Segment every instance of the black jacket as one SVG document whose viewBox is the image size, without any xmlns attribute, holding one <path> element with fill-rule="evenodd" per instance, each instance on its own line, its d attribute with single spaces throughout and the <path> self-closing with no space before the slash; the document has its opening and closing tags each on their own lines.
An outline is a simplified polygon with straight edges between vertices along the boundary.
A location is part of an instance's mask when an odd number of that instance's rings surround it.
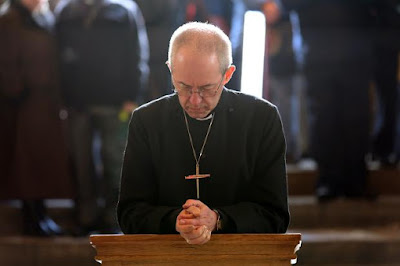
<svg viewBox="0 0 400 266">
<path fill-rule="evenodd" d="M 275 106 L 263 100 L 224 88 L 220 101 L 215 109 L 215 118 L 200 163 L 200 173 L 211 174 L 211 177 L 200 180 L 200 200 L 211 208 L 218 208 L 224 221 L 225 233 L 282 233 L 286 231 L 289 221 L 285 159 L 285 141 L 279 115 Z M 195 173 L 195 161 L 186 129 L 183 112 L 176 95 L 172 94 L 136 109 L 132 116 L 122 175 L 120 198 L 118 209 L 118 218 L 123 233 L 175 233 L 175 223 L 177 216 L 186 200 L 196 198 L 196 185 L 194 180 L 185 180 L 185 176 Z M 195 148 L 198 154 L 209 124 L 209 121 L 199 121 L 188 117 Z"/>
<path fill-rule="evenodd" d="M 64 0 L 57 5 L 55 12 L 57 20 L 56 31 L 60 47 L 60 53 L 62 77 L 62 87 L 66 103 L 72 107 L 83 108 L 89 105 L 113 105 L 117 106 L 128 100 L 140 103 L 143 93 L 146 88 L 148 80 L 148 64 L 149 52 L 147 35 L 142 14 L 136 3 L 128 0 L 95 0 L 89 5 L 82 0 Z"/>
</svg>

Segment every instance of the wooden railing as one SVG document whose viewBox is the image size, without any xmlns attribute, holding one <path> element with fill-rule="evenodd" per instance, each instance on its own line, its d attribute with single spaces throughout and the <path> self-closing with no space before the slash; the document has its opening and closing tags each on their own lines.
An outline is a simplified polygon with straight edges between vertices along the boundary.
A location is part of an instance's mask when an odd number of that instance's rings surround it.
<svg viewBox="0 0 400 266">
<path fill-rule="evenodd" d="M 215 234 L 208 243 L 201 245 L 188 245 L 180 235 L 93 235 L 89 237 L 92 245 L 97 251 L 96 261 L 100 262 L 103 266 L 148 265 L 160 264 L 169 265 L 269 265 L 273 266 L 278 265 L 286 265 L 295 264 L 297 260 L 296 252 L 298 251 L 301 245 L 301 234 Z"/>
</svg>

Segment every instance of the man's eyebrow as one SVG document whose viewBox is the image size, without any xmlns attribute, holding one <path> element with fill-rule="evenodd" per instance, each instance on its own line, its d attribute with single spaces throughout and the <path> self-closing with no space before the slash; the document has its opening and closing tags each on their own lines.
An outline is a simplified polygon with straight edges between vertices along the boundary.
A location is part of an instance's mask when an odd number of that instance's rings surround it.
<svg viewBox="0 0 400 266">
<path fill-rule="evenodd" d="M 179 84 L 187 87 L 192 87 L 192 86 L 187 84 L 182 81 L 178 81 Z"/>
</svg>

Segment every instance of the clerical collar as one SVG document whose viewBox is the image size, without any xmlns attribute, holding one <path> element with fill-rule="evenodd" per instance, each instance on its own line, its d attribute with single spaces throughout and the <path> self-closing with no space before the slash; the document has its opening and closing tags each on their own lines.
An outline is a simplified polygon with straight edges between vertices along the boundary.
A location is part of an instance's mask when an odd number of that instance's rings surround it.
<svg viewBox="0 0 400 266">
<path fill-rule="evenodd" d="M 211 119 L 212 119 L 213 115 L 213 113 L 210 113 L 209 115 L 204 118 L 196 118 L 196 120 L 201 121 L 205 121 Z"/>
</svg>

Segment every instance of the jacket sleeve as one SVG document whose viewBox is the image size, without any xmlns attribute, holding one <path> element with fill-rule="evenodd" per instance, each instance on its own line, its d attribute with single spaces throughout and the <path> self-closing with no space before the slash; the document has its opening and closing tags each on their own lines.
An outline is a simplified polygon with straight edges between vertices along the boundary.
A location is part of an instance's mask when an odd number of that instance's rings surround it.
<svg viewBox="0 0 400 266">
<path fill-rule="evenodd" d="M 175 228 L 175 222 L 180 210 L 172 207 L 162 206 L 157 205 L 157 182 L 153 169 L 151 152 L 150 151 L 148 138 L 145 129 L 142 124 L 139 112 L 135 111 L 132 116 L 127 144 L 125 152 L 121 178 L 120 195 L 117 210 L 118 220 L 122 231 L 127 234 L 150 233 L 176 233 Z"/>
<path fill-rule="evenodd" d="M 131 47 L 129 57 L 129 70 L 128 76 L 130 79 L 128 89 L 133 93 L 129 93 L 128 96 L 129 100 L 135 101 L 138 105 L 144 102 L 147 89 L 148 85 L 149 73 L 149 43 L 144 19 L 141 11 L 139 7 L 134 1 L 130 3 L 134 6 L 131 8 L 130 21 L 130 26 L 131 32 L 129 40 Z"/>
</svg>

